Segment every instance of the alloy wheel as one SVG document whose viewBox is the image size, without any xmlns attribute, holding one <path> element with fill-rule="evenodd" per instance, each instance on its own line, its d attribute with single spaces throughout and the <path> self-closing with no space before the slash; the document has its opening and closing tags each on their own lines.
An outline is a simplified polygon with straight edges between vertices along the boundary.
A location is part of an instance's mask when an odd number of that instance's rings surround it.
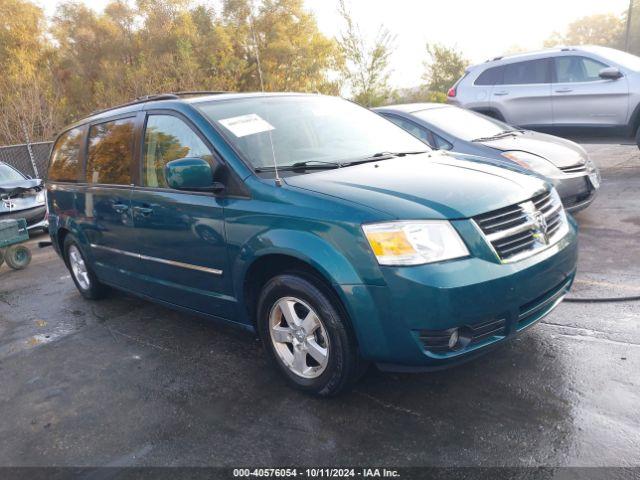
<svg viewBox="0 0 640 480">
<path fill-rule="evenodd" d="M 69 258 L 69 263 L 73 274 L 80 287 L 84 290 L 88 290 L 91 284 L 88 271 L 84 260 L 79 250 L 76 245 L 71 245 L 68 250 Z"/>
<path fill-rule="evenodd" d="M 269 325 L 270 337 L 276 353 L 282 362 L 291 372 L 300 377 L 309 379 L 316 378 L 324 372 L 328 364 L 330 349 L 328 334 L 319 316 L 306 302 L 294 297 L 284 297 L 275 302 L 270 312 L 269 319 Z"/>
</svg>

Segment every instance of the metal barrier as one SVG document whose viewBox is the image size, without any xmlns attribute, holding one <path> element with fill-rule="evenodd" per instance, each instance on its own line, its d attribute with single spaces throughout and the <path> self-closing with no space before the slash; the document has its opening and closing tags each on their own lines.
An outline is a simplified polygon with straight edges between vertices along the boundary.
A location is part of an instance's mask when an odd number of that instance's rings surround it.
<svg viewBox="0 0 640 480">
<path fill-rule="evenodd" d="M 40 142 L 35 143 L 5 146 L 0 147 L 0 161 L 9 164 L 24 174 L 34 178 L 46 179 L 50 152 L 53 142 Z"/>
</svg>

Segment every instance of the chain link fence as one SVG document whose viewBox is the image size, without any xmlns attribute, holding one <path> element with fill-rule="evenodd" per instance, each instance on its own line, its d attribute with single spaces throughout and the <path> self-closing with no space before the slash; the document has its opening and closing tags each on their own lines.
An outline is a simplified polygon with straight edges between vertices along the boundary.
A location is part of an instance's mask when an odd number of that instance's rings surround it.
<svg viewBox="0 0 640 480">
<path fill-rule="evenodd" d="M 25 175 L 31 176 L 33 178 L 37 178 L 46 179 L 50 151 L 52 146 L 52 142 L 39 142 L 35 143 L 6 146 L 0 147 L 0 161 L 11 165 Z"/>
</svg>

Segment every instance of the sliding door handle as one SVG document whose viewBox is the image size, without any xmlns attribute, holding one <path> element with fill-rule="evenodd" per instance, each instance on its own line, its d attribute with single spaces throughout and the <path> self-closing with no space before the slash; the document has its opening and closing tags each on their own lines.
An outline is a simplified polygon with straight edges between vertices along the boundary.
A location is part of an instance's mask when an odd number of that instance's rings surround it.
<svg viewBox="0 0 640 480">
<path fill-rule="evenodd" d="M 130 207 L 126 204 L 113 204 L 112 206 L 113 208 L 116 212 L 121 214 L 126 212 L 129 208 Z"/>
<path fill-rule="evenodd" d="M 135 212 L 136 213 L 143 216 L 148 216 L 152 214 L 153 213 L 153 209 L 149 207 L 134 207 L 133 209 Z"/>
<path fill-rule="evenodd" d="M 554 91 L 557 93 L 568 93 L 574 91 L 570 88 L 561 88 Z"/>
<path fill-rule="evenodd" d="M 504 90 L 502 91 L 494 92 L 494 95 L 498 96 L 502 96 L 510 94 L 509 93 L 508 91 L 504 91 Z"/>
</svg>

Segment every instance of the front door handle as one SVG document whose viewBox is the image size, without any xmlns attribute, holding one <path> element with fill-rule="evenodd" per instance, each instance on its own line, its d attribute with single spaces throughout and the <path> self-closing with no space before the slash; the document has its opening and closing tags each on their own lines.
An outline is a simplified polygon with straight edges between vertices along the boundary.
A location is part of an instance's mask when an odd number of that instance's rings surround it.
<svg viewBox="0 0 640 480">
<path fill-rule="evenodd" d="M 134 207 L 134 211 L 139 214 L 143 216 L 148 216 L 153 213 L 153 209 L 149 207 Z"/>
<path fill-rule="evenodd" d="M 125 213 L 128 209 L 129 208 L 128 205 L 124 204 L 113 204 L 113 208 L 116 212 L 120 214 Z"/>
<path fill-rule="evenodd" d="M 556 93 L 568 93 L 574 91 L 570 88 L 563 88 L 555 90 Z"/>
<path fill-rule="evenodd" d="M 502 90 L 504 91 L 499 91 L 494 93 L 494 95 L 498 96 L 502 96 L 510 94 L 508 93 L 510 92 L 506 91 Z"/>
</svg>

